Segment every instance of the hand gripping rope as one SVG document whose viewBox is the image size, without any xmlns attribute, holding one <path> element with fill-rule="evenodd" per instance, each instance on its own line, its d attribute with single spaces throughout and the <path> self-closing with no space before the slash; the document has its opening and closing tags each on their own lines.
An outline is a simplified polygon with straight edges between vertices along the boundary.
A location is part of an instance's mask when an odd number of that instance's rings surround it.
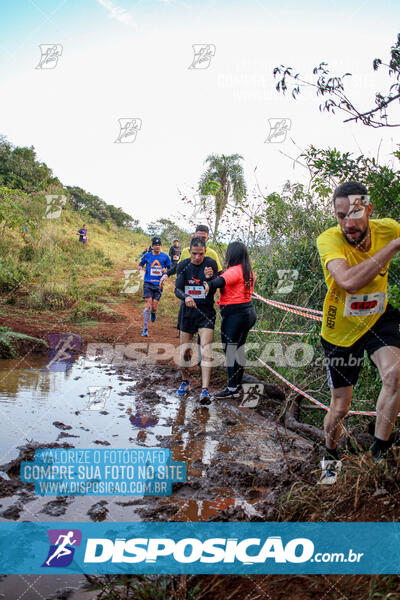
<svg viewBox="0 0 400 600">
<path fill-rule="evenodd" d="M 258 299 L 277 308 L 303 316 L 310 319 L 322 321 L 322 317 L 309 314 L 310 311 L 322 316 L 322 311 L 306 308 L 266 299 L 253 291 L 253 296 Z M 322 409 L 328 411 L 329 407 L 314 398 L 287 380 L 271 367 L 258 357 L 257 358 L 258 361 L 271 372 L 292 389 L 303 396 Z M 376 411 L 364 411 L 350 410 L 348 414 L 359 415 L 376 416 Z M 261 330 L 262 333 L 279 333 L 291 335 L 311 335 L 294 332 L 284 332 Z M 250 330 L 254 332 L 258 330 Z"/>
</svg>

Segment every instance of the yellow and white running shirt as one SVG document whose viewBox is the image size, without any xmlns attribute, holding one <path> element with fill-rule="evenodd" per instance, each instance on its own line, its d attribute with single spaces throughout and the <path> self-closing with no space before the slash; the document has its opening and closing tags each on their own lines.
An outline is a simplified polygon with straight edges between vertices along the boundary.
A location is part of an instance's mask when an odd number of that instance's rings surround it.
<svg viewBox="0 0 400 600">
<path fill-rule="evenodd" d="M 321 234 L 317 239 L 317 245 L 324 273 L 325 280 L 328 290 L 325 298 L 323 310 L 323 321 L 321 335 L 327 341 L 335 345 L 347 347 L 353 344 L 372 327 L 386 308 L 387 302 L 387 289 L 389 261 L 373 280 L 354 294 L 349 294 L 338 285 L 327 269 L 328 262 L 335 259 L 345 259 L 351 267 L 356 265 L 373 256 L 392 240 L 400 237 L 400 223 L 390 218 L 369 220 L 371 232 L 371 249 L 367 252 L 363 252 L 350 245 L 345 239 L 339 226 L 332 227 Z"/>
</svg>

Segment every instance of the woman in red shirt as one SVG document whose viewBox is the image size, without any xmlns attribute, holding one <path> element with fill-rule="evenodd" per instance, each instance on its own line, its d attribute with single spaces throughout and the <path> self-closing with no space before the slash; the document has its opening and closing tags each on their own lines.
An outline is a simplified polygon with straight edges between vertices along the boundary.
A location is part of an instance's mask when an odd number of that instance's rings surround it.
<svg viewBox="0 0 400 600">
<path fill-rule="evenodd" d="M 249 331 L 254 325 L 257 317 L 251 301 L 254 285 L 254 275 L 246 246 L 240 242 L 233 242 L 228 245 L 225 261 L 226 270 L 221 276 L 204 283 L 207 293 L 207 287 L 214 292 L 216 288 L 220 288 L 220 298 L 218 302 L 222 318 L 221 327 L 221 340 L 226 357 L 228 373 L 228 385 L 221 391 L 213 395 L 217 398 L 238 398 L 242 390 L 242 381 L 246 359 L 244 347 Z"/>
</svg>

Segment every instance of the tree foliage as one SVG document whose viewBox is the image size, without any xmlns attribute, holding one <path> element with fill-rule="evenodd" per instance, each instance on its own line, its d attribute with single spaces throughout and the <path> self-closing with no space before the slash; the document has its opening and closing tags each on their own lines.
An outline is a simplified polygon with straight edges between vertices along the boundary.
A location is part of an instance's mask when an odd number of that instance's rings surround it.
<svg viewBox="0 0 400 600">
<path fill-rule="evenodd" d="M 26 194 L 14 190 L 5 186 L 0 186 L 0 212 L 1 236 L 3 239 L 6 228 L 16 229 L 26 225 L 27 219 L 24 200 L 26 199 Z"/>
<path fill-rule="evenodd" d="M 239 161 L 244 158 L 239 154 L 225 155 L 210 154 L 204 162 L 208 165 L 206 170 L 202 175 L 199 181 L 198 188 L 199 193 L 205 196 L 214 196 L 214 214 L 213 241 L 215 242 L 217 238 L 220 222 L 229 201 L 233 201 L 236 204 L 240 203 L 246 195 L 246 185 L 244 177 L 243 168 Z"/>
<path fill-rule="evenodd" d="M 88 215 L 98 220 L 102 223 L 106 223 L 107 220 L 110 220 L 120 227 L 131 227 L 133 224 L 133 218 L 121 209 L 107 203 L 97 196 L 89 193 L 77 186 L 67 186 L 66 188 L 70 196 L 70 203 L 73 210 L 83 211 Z"/>
<path fill-rule="evenodd" d="M 37 159 L 36 153 L 33 147 L 14 147 L 4 136 L 0 136 L 0 184 L 9 188 L 23 191 L 29 193 L 47 189 L 52 185 L 62 187 L 61 182 L 53 174 L 51 169 Z"/>
<path fill-rule="evenodd" d="M 154 221 L 148 225 L 147 230 L 148 235 L 152 237 L 156 235 L 160 236 L 164 242 L 169 244 L 173 242 L 175 239 L 179 239 L 182 244 L 189 242 L 190 238 L 190 234 L 180 228 L 176 223 L 171 220 L 167 218 L 161 218 L 160 220 Z"/>
<path fill-rule="evenodd" d="M 132 227 L 134 221 L 132 217 L 121 209 L 105 202 L 99 197 L 89 193 L 79 187 L 64 186 L 47 165 L 38 160 L 34 147 L 18 147 L 10 143 L 4 136 L 0 136 L 0 187 L 2 191 L 3 214 L 7 211 L 9 224 L 11 218 L 10 214 L 12 203 L 5 209 L 10 197 L 24 199 L 22 205 L 26 213 L 24 224 L 28 221 L 36 226 L 45 213 L 47 205 L 46 195 L 64 195 L 70 198 L 70 205 L 73 210 L 81 211 L 103 223 L 109 221 L 120 227 Z M 20 204 L 16 200 L 15 207 L 15 222 L 19 219 L 19 210 Z"/>
<path fill-rule="evenodd" d="M 354 158 L 350 152 L 342 152 L 336 149 L 318 149 L 311 145 L 307 150 L 299 156 L 304 159 L 310 173 L 310 186 L 312 191 L 322 199 L 330 198 L 334 189 L 339 183 L 350 180 L 357 180 L 368 188 L 371 201 L 374 208 L 374 214 L 378 217 L 389 216 L 400 221 L 400 174 L 398 170 L 386 165 L 379 164 L 376 159 L 360 155 Z M 400 159 L 400 151 L 395 151 L 394 155 Z"/>
<path fill-rule="evenodd" d="M 345 92 L 344 79 L 351 76 L 351 73 L 346 73 L 340 76 L 330 74 L 327 62 L 322 62 L 312 70 L 314 79 L 310 81 L 301 77 L 299 73 L 295 73 L 293 68 L 282 65 L 273 69 L 274 78 L 280 77 L 276 87 L 277 91 L 285 94 L 288 90 L 291 81 L 291 95 L 295 100 L 304 87 L 311 87 L 316 91 L 316 95 L 324 97 L 324 102 L 319 105 L 319 110 L 335 113 L 335 109 L 345 112 L 348 116 L 344 122 L 359 121 L 363 124 L 374 128 L 387 127 L 399 127 L 400 123 L 393 123 L 389 121 L 388 108 L 400 103 L 400 34 L 398 34 L 396 43 L 391 47 L 389 60 L 386 64 L 381 58 L 375 58 L 372 63 L 373 70 L 375 71 L 382 67 L 386 69 L 389 79 L 387 92 L 376 91 L 373 108 L 366 111 L 359 109 Z"/>
</svg>

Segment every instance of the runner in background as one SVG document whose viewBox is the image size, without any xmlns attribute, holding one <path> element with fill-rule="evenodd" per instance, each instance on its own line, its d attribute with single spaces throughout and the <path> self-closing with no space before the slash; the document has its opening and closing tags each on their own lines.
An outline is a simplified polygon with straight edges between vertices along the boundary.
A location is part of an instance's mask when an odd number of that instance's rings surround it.
<svg viewBox="0 0 400 600">
<path fill-rule="evenodd" d="M 86 225 L 84 224 L 81 229 L 78 230 L 77 235 L 79 235 L 79 242 L 81 242 L 84 244 L 86 244 L 88 238 Z"/>
<path fill-rule="evenodd" d="M 400 407 L 400 312 L 387 303 L 388 270 L 390 261 L 400 249 L 400 224 L 391 218 L 371 219 L 372 207 L 365 186 L 351 180 L 340 185 L 334 191 L 333 204 L 338 225 L 327 230 L 318 237 L 317 244 L 328 289 L 324 303 L 321 336 L 327 367 L 328 383 L 331 388 L 331 404 L 324 422 L 326 448 L 325 457 L 329 460 L 339 461 L 337 446 L 342 423 L 350 408 L 353 392 L 363 361 L 364 349 L 378 370 L 382 384 L 376 407 L 376 418 L 374 442 L 371 447 L 372 456 L 375 461 L 384 455 L 392 443 L 391 433 Z M 333 477 L 335 473 L 326 471 L 328 477 Z"/>
<path fill-rule="evenodd" d="M 179 240 L 175 239 L 172 246 L 170 247 L 169 254 L 171 261 L 171 265 L 177 264 L 180 258 L 181 254 L 182 251 L 180 247 Z"/>
<path fill-rule="evenodd" d="M 219 259 L 218 255 L 215 250 L 214 250 L 206 245 L 209 239 L 209 230 L 208 226 L 204 225 L 198 225 L 192 237 L 201 237 L 205 240 L 206 248 L 205 256 L 214 259 L 217 263 L 218 268 L 218 272 L 222 272 L 222 266 Z M 167 278 L 171 276 L 176 273 L 177 266 L 175 262 L 162 278 L 161 283 L 162 288 Z M 190 247 L 187 247 L 182 250 L 179 261 L 182 261 L 190 257 Z"/>
<path fill-rule="evenodd" d="M 182 382 L 177 392 L 178 397 L 183 397 L 189 392 L 189 371 L 184 365 L 190 358 L 191 351 L 189 347 L 192 343 L 193 335 L 198 332 L 200 338 L 202 358 L 201 362 L 202 390 L 199 401 L 203 404 L 210 404 L 210 396 L 208 390 L 211 368 L 210 364 L 210 349 L 213 338 L 216 314 L 214 306 L 214 292 L 205 293 L 204 282 L 217 276 L 218 266 L 215 260 L 206 256 L 206 245 L 203 237 L 195 237 L 191 240 L 190 251 L 190 257 L 179 262 L 177 269 L 177 275 L 175 287 L 175 294 L 181 301 L 177 326 L 180 332 L 180 364 L 182 368 Z"/>
<path fill-rule="evenodd" d="M 251 300 L 254 287 L 254 276 L 247 248 L 243 243 L 236 241 L 229 244 L 226 253 L 225 263 L 226 269 L 220 276 L 204 284 L 206 292 L 214 292 L 220 287 L 220 298 L 218 302 L 222 318 L 221 327 L 221 340 L 226 358 L 228 373 L 227 387 L 212 396 L 217 399 L 238 398 L 242 391 L 242 381 L 246 359 L 245 352 L 245 344 L 249 331 L 255 324 L 257 317 Z"/>
<path fill-rule="evenodd" d="M 171 264 L 169 256 L 165 253 L 161 251 L 161 238 L 157 237 L 152 237 L 151 246 L 151 252 L 147 252 L 142 258 L 139 264 L 139 269 L 143 269 L 144 265 L 146 265 L 143 287 L 143 297 L 147 303 L 143 313 L 143 327 L 142 336 L 148 337 L 148 327 L 149 317 L 152 323 L 156 320 L 156 312 L 162 293 L 160 286 L 160 281 L 163 274 Z"/>
<path fill-rule="evenodd" d="M 139 255 L 137 258 L 137 260 L 139 260 L 147 253 L 152 251 L 152 247 L 150 244 L 150 246 L 145 248 Z"/>
</svg>

